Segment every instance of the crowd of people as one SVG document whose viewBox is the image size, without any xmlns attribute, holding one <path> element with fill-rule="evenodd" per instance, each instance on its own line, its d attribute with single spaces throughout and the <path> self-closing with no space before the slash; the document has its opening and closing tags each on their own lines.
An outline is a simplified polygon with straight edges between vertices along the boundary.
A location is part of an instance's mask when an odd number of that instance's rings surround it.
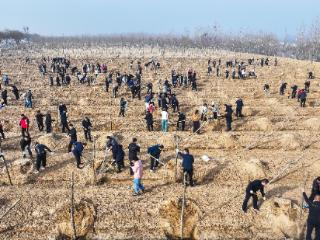
<svg viewBox="0 0 320 240">
<path fill-rule="evenodd" d="M 182 89 L 184 92 L 190 90 L 195 92 L 199 91 L 197 71 L 190 68 L 184 74 L 172 68 L 171 75 L 171 82 L 167 79 L 158 81 L 158 89 L 156 90 L 151 82 L 143 83 L 143 71 L 141 62 L 137 61 L 134 69 L 134 62 L 130 61 L 130 69 L 133 73 L 122 72 L 108 68 L 106 64 L 94 63 L 86 63 L 80 68 L 73 66 L 71 60 L 64 58 L 42 58 L 38 67 L 42 78 L 48 78 L 50 87 L 60 87 L 69 86 L 75 78 L 75 84 L 84 84 L 91 85 L 96 83 L 99 76 L 104 75 L 104 91 L 115 99 L 119 97 L 119 91 L 123 88 L 127 98 L 136 99 L 144 103 L 144 119 L 146 123 L 146 129 L 151 132 L 156 130 L 154 124 L 155 114 L 160 114 L 162 132 L 167 133 L 172 126 L 175 131 L 187 131 L 191 127 L 193 134 L 201 134 L 202 126 L 211 121 L 218 121 L 224 117 L 226 122 L 226 131 L 232 131 L 233 116 L 240 118 L 244 117 L 242 110 L 245 105 L 243 99 L 239 97 L 235 102 L 235 113 L 232 104 L 224 104 L 225 110 L 221 113 L 220 102 L 214 101 L 210 104 L 206 102 L 195 110 L 191 116 L 187 116 L 187 113 L 182 111 L 181 104 L 179 100 L 178 89 Z M 61 102 L 58 108 L 58 119 L 53 119 L 49 110 L 42 114 L 40 109 L 36 109 L 35 120 L 38 132 L 44 132 L 48 134 L 53 132 L 53 122 L 57 122 L 62 132 L 69 137 L 69 143 L 66 147 L 68 152 L 73 154 L 77 168 L 82 169 L 85 165 L 82 156 L 87 143 L 94 141 L 91 133 L 94 125 L 87 115 L 82 117 L 81 124 L 85 142 L 79 141 L 77 129 L 69 118 L 67 105 Z M 126 150 L 128 154 L 128 162 L 130 173 L 134 179 L 133 193 L 136 197 L 145 191 L 142 181 L 143 175 L 143 164 L 139 155 L 142 151 L 138 143 L 138 139 L 134 137 L 126 149 L 114 136 L 107 136 L 106 150 L 112 153 L 112 163 L 119 174 L 125 169 L 125 162 Z M 221 77 L 222 70 L 225 69 L 225 78 L 244 79 L 252 77 L 257 78 L 255 67 L 259 65 L 262 67 L 271 65 L 268 58 L 256 59 L 252 58 L 245 61 L 229 60 L 223 65 L 221 59 L 208 59 L 208 77 L 215 73 L 216 77 Z M 4 74 L 2 78 L 3 87 L 0 86 L 2 100 L 0 109 L 18 102 L 23 97 L 24 107 L 34 109 L 32 89 L 28 89 L 25 93 L 21 94 L 14 82 L 8 75 Z M 319 234 L 320 222 L 314 218 L 315 212 L 320 212 L 320 176 L 314 183 L 311 196 L 307 198 L 304 194 L 310 213 L 308 221 L 308 235 L 314 227 Z M 21 131 L 20 145 L 23 158 L 29 157 L 33 159 L 32 142 L 29 117 L 22 113 L 19 123 Z M 264 187 L 269 183 L 268 179 L 263 179 L 250 182 L 245 192 L 245 198 L 243 202 L 242 211 L 247 212 L 248 199 L 253 198 L 253 209 L 258 212 L 258 190 L 265 199 Z M 186 147 L 183 151 L 176 149 L 177 156 L 181 158 L 182 173 L 185 178 L 185 184 L 193 186 L 195 182 L 193 178 L 193 169 L 194 157 Z M 309 72 L 308 80 L 304 83 L 304 88 L 300 88 L 296 85 L 291 85 L 291 91 L 288 91 L 288 98 L 297 99 L 302 107 L 306 106 L 307 95 L 310 91 L 311 81 L 314 77 L 313 73 Z M 36 174 L 46 169 L 47 153 L 54 154 L 53 150 L 35 140 L 34 147 L 36 158 L 34 170 Z M 145 149 L 150 159 L 150 172 L 155 173 L 160 166 L 165 164 L 161 161 L 161 154 L 165 147 L 161 144 L 154 144 Z M 122 94 L 119 103 L 119 117 L 125 118 L 129 103 Z M 160 69 L 160 63 L 154 60 L 144 64 L 146 72 L 148 68 L 154 70 Z M 0 123 L 0 139 L 4 140 L 6 136 L 3 123 Z M 288 83 L 283 82 L 280 87 L 280 95 L 285 95 Z M 264 93 L 269 94 L 270 88 L 269 83 L 263 86 Z M 14 98 L 9 98 L 9 86 Z M 278 65 L 279 60 L 275 59 L 274 66 Z M 140 97 L 144 94 L 144 98 Z"/>
</svg>

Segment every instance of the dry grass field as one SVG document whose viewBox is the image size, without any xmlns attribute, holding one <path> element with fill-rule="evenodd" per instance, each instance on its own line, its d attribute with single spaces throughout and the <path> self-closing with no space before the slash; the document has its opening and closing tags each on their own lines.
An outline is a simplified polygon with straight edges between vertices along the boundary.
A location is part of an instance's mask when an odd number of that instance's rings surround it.
<svg viewBox="0 0 320 240">
<path fill-rule="evenodd" d="M 1 73 L 7 73 L 22 92 L 32 89 L 34 97 L 34 109 L 24 109 L 23 102 L 9 99 L 9 106 L 0 111 L 0 118 L 3 122 L 7 138 L 2 143 L 2 149 L 8 162 L 13 185 L 9 185 L 4 165 L 0 161 L 0 218 L 0 239 L 20 240 L 56 239 L 60 233 L 73 237 L 69 211 L 71 192 L 71 175 L 74 174 L 75 219 L 77 235 L 90 239 L 179 239 L 181 234 L 180 218 L 183 189 L 182 181 L 175 182 L 175 136 L 179 136 L 181 148 L 188 147 L 195 158 L 195 186 L 186 188 L 186 207 L 184 217 L 183 237 L 188 239 L 303 239 L 307 210 L 301 210 L 301 188 L 305 186 L 309 195 L 313 179 L 320 174 L 319 150 L 320 146 L 320 104 L 318 100 L 320 96 L 320 64 L 278 57 L 278 66 L 274 66 L 272 56 L 270 66 L 255 66 L 256 79 L 235 80 L 207 75 L 207 62 L 209 58 L 215 59 L 222 58 L 222 63 L 235 58 L 246 61 L 250 57 L 260 58 L 261 56 L 228 52 L 191 49 L 171 49 L 161 50 L 153 48 L 138 49 L 134 48 L 92 48 L 85 49 L 69 49 L 3 52 L 0 61 Z M 181 110 L 187 114 L 187 132 L 176 131 L 175 124 L 178 115 L 169 111 L 170 123 L 168 134 L 160 131 L 160 109 L 155 112 L 155 132 L 150 133 L 146 129 L 143 100 L 132 99 L 129 91 L 123 86 L 117 99 L 104 91 L 104 75 L 100 74 L 94 86 L 79 85 L 74 75 L 71 85 L 66 87 L 49 86 L 48 77 L 42 78 L 37 68 L 42 56 L 65 56 L 70 57 L 72 66 L 76 65 L 80 69 L 84 63 L 106 63 L 109 69 L 130 73 L 129 62 L 139 60 L 144 64 L 153 56 L 162 64 L 156 75 L 152 70 L 143 70 L 142 83 L 152 81 L 157 93 L 158 80 L 170 79 L 171 69 L 184 74 L 189 67 L 198 73 L 198 92 L 180 88 L 174 89 L 181 106 Z M 79 139 L 84 140 L 81 125 L 82 118 L 87 115 L 93 122 L 93 134 L 96 140 L 96 152 L 93 166 L 93 144 L 89 143 L 84 152 L 85 167 L 81 170 L 76 168 L 73 157 L 67 153 L 68 137 L 62 134 L 56 121 L 53 134 L 39 133 L 34 118 L 36 110 L 51 111 L 54 119 L 58 120 L 57 107 L 62 102 L 68 106 L 69 120 L 77 127 Z M 145 168 L 143 182 L 148 192 L 138 197 L 132 196 L 132 179 L 129 175 L 127 151 L 125 161 L 127 169 L 118 175 L 112 168 L 104 174 L 98 169 L 104 159 L 106 137 L 113 134 L 126 149 L 132 138 L 137 137 L 142 149 L 141 156 Z M 236 97 L 241 97 L 245 104 L 243 112 L 245 117 L 241 119 L 234 117 L 233 131 L 225 133 L 225 120 L 205 123 L 201 135 L 191 135 L 191 114 L 204 103 L 219 102 L 223 114 L 225 102 L 235 105 Z M 28 159 L 22 159 L 19 143 L 20 139 L 19 119 L 22 112 L 30 118 L 33 143 L 37 140 L 53 149 L 55 154 L 48 157 L 46 170 L 35 175 Z M 248 180 L 265 177 L 272 179 L 280 176 L 266 188 L 267 200 L 259 203 L 261 211 L 257 214 L 250 208 L 247 214 L 242 213 L 241 207 Z M 278 95 L 280 83 L 285 80 L 289 87 L 294 84 L 303 87 L 308 71 L 313 71 L 316 77 L 311 82 L 311 88 L 305 108 L 301 108 L 297 100 Z M 161 157 L 165 164 L 155 173 L 149 172 L 150 160 L 146 153 L 147 147 L 160 142 L 166 147 Z M 129 101 L 126 118 L 118 117 L 120 96 Z M 270 85 L 270 95 L 265 95 L 263 87 L 266 82 Z M 202 154 L 209 156 L 210 160 L 206 162 L 201 159 Z M 32 59 L 31 63 L 24 62 L 27 55 Z M 19 199 L 15 206 L 4 216 L 7 210 Z M 179 166 L 178 177 L 181 181 L 181 170 Z M 147 92 L 144 87 L 142 97 Z M 97 178 L 94 182 L 94 170 Z"/>
</svg>

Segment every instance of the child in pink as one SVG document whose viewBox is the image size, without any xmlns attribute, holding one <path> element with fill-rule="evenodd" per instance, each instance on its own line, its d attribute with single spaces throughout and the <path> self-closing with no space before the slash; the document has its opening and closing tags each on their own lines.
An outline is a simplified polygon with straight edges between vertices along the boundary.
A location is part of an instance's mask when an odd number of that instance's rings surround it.
<svg viewBox="0 0 320 240">
<path fill-rule="evenodd" d="M 142 192 L 144 191 L 144 187 L 141 182 L 141 181 L 143 174 L 143 168 L 142 161 L 140 160 L 136 160 L 135 159 L 134 164 L 131 168 L 132 168 L 134 174 L 134 178 L 133 183 L 134 183 L 133 187 L 134 191 L 134 196 L 138 195 Z"/>
</svg>

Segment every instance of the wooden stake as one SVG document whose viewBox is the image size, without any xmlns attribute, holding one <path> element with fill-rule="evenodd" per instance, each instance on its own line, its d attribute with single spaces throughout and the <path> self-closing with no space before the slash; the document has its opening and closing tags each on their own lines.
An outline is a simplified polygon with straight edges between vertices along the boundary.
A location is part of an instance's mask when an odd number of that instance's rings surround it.
<svg viewBox="0 0 320 240">
<path fill-rule="evenodd" d="M 95 137 L 93 135 L 93 157 L 92 161 L 93 177 L 93 182 L 95 185 L 96 181 L 96 178 L 95 165 L 96 149 L 95 141 Z"/>
<path fill-rule="evenodd" d="M 2 158 L 3 159 L 6 170 L 6 171 L 10 185 L 12 186 L 13 185 L 10 174 L 7 163 L 4 156 L 0 153 L 0 158 Z"/>
<path fill-rule="evenodd" d="M 185 171 L 184 175 L 184 179 L 183 180 L 184 184 L 184 188 L 182 200 L 181 218 L 180 221 L 181 219 L 181 225 L 180 223 L 181 229 L 180 228 L 181 233 L 181 240 L 183 240 L 183 233 L 184 223 L 183 225 L 184 221 L 183 222 L 184 218 L 184 211 L 186 199 L 186 175 L 187 175 Z"/>
<path fill-rule="evenodd" d="M 176 152 L 175 165 L 175 182 L 177 181 L 178 169 L 178 158 L 179 154 L 177 153 Z M 177 137 L 175 135 L 176 149 L 179 149 L 179 145 Z"/>
<path fill-rule="evenodd" d="M 0 215 L 0 220 L 1 220 L 8 214 L 10 210 L 14 208 L 15 206 L 21 199 L 19 199 L 4 213 L 1 217 Z"/>
<path fill-rule="evenodd" d="M 71 204 L 70 208 L 71 218 L 71 223 L 73 230 L 73 235 L 72 239 L 75 240 L 77 239 L 76 230 L 76 226 L 74 216 L 74 172 L 72 172 L 71 183 Z"/>
</svg>

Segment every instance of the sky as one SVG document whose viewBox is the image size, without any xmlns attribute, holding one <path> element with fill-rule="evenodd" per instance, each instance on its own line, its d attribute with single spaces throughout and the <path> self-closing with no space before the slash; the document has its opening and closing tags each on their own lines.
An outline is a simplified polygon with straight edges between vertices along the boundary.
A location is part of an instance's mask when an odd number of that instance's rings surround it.
<svg viewBox="0 0 320 240">
<path fill-rule="evenodd" d="M 196 32 L 200 29 L 207 29 L 213 26 L 217 26 L 225 32 L 257 32 L 261 31 L 274 33 L 280 37 L 287 35 L 294 35 L 301 26 L 309 26 L 320 14 L 320 0 L 192 0 L 78 0 L 0 0 L 1 11 L 0 16 L 0 30 L 9 29 L 16 29 L 21 30 L 25 26 L 29 26 L 30 32 L 50 36 L 65 36 L 90 34 L 88 35 L 131 33 L 147 33 L 154 34 L 168 33 L 183 34 Z"/>
</svg>

